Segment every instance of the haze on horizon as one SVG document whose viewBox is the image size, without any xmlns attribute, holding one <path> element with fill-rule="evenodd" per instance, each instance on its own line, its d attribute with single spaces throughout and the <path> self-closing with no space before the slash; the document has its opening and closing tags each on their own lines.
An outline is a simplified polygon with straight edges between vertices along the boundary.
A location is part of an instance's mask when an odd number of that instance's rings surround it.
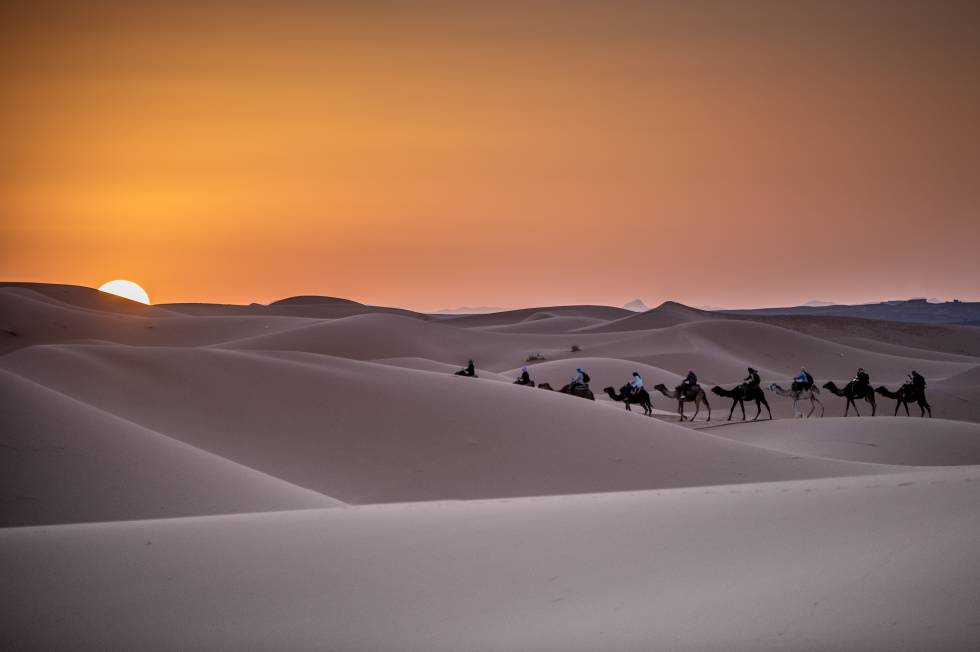
<svg viewBox="0 0 980 652">
<path fill-rule="evenodd" d="M 980 4 L 954 1 L 770 2 L 313 3 L 206 0 L 198 3 L 40 2 L 0 7 L 0 279 L 89 285 L 125 277 L 145 287 L 153 301 L 265 302 L 297 294 L 324 294 L 430 311 L 471 304 L 509 307 L 579 303 L 621 304 L 639 296 L 651 307 L 666 299 L 721 306 L 791 305 L 824 298 L 850 303 L 917 296 L 980 300 L 980 123 Z"/>
</svg>

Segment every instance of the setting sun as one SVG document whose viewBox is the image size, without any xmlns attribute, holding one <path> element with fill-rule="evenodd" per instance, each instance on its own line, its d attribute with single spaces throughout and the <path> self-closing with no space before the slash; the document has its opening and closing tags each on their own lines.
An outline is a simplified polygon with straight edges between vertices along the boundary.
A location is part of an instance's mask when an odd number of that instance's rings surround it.
<svg viewBox="0 0 980 652">
<path fill-rule="evenodd" d="M 125 280 L 112 280 L 99 287 L 100 291 L 115 295 L 145 304 L 150 304 L 148 293 L 139 285 L 131 281 Z"/>
</svg>

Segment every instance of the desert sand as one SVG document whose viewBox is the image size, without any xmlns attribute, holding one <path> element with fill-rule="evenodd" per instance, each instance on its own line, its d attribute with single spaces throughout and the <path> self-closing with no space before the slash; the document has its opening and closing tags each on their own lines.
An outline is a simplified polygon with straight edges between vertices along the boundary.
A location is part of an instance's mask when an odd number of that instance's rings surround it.
<svg viewBox="0 0 980 652">
<path fill-rule="evenodd" d="M 185 304 L 144 306 L 81 287 L 10 283 L 0 285 L 0 648 L 13 650 L 100 649 L 556 650 L 980 650 L 980 328 L 815 315 L 722 315 L 670 302 L 642 314 L 604 306 L 550 306 L 480 315 L 431 315 L 325 297 L 296 297 L 264 306 Z M 791 400 L 766 392 L 775 420 L 726 422 L 731 401 L 709 393 L 712 421 L 679 422 L 676 402 L 654 392 L 652 418 L 606 398 L 603 387 L 619 388 L 638 370 L 647 385 L 675 385 L 693 368 L 706 388 L 737 385 L 750 365 L 784 388 L 803 364 L 819 381 L 845 382 L 862 365 L 875 384 L 895 389 L 913 368 L 926 376 L 934 418 L 894 416 L 895 401 L 878 396 L 877 416 L 861 401 L 861 417 L 844 417 L 844 400 L 823 391 L 824 418 L 794 419 Z M 596 402 L 511 383 L 526 363 L 534 380 L 562 387 L 580 366 L 590 373 Z M 479 378 L 453 376 L 472 357 Z"/>
</svg>

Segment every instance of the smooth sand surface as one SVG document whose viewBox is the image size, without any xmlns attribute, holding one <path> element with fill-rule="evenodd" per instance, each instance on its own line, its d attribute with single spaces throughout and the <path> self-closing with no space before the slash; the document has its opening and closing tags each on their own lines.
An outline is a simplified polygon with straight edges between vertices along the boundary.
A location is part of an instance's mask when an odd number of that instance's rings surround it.
<svg viewBox="0 0 980 652">
<path fill-rule="evenodd" d="M 969 650 L 980 648 L 980 562 L 980 329 L 827 317 L 730 317 L 669 303 L 641 314 L 604 306 L 559 306 L 444 318 L 326 297 L 295 297 L 266 306 L 140 305 L 80 287 L 0 283 L 0 649 L 657 650 Z M 913 368 L 926 375 L 934 418 L 892 417 L 896 401 L 878 396 L 878 416 L 842 417 L 845 401 L 824 390 L 825 419 L 793 420 L 791 400 L 766 392 L 775 421 L 725 422 L 732 401 L 710 393 L 711 385 L 735 386 L 751 366 L 785 387 L 803 364 L 819 381 L 843 383 L 862 365 L 874 384 L 896 389 Z M 623 386 L 635 369 L 652 385 L 675 386 L 689 369 L 696 369 L 711 401 L 713 421 L 680 422 L 675 401 L 653 393 L 654 418 L 608 400 L 601 388 Z M 596 402 L 512 384 L 524 363 L 535 380 L 560 388 L 580 365 L 590 373 Z M 480 379 L 453 376 L 472 357 Z"/>
<path fill-rule="evenodd" d="M 293 485 L 180 442 L 9 373 L 0 370 L 0 506 L 0 527 L 19 525 L 156 518 L 195 515 L 326 507 L 341 504 L 325 496 Z"/>
<path fill-rule="evenodd" d="M 976 571 L 976 536 L 980 528 L 980 467 L 960 467 L 866 478 L 860 477 L 679 490 L 471 502 L 440 502 L 249 515 L 0 530 L 0 595 L 8 607 L 0 612 L 0 630 L 10 649 L 299 649 L 437 651 L 479 650 L 630 651 L 667 649 L 696 651 L 869 650 L 875 651 L 974 650 L 980 645 L 980 579 Z"/>
</svg>

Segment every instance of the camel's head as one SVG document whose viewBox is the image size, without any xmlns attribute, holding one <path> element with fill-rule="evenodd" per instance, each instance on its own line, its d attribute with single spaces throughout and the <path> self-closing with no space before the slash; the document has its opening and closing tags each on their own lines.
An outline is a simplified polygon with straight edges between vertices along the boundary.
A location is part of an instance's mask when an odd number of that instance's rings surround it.
<svg viewBox="0 0 980 652">
<path fill-rule="evenodd" d="M 654 387 L 655 390 L 667 390 L 666 386 L 664 384 L 660 383 L 661 384 L 656 384 Z"/>
<path fill-rule="evenodd" d="M 771 383 L 767 385 L 767 389 L 770 391 L 776 391 L 777 387 L 780 387 L 775 383 Z"/>
<path fill-rule="evenodd" d="M 884 394 L 888 391 L 886 387 L 884 386 L 879 386 L 874 389 L 875 392 L 880 394 Z"/>
<path fill-rule="evenodd" d="M 718 386 L 714 386 L 711 391 L 715 394 L 720 396 L 724 396 L 724 392 L 722 388 Z"/>
</svg>

